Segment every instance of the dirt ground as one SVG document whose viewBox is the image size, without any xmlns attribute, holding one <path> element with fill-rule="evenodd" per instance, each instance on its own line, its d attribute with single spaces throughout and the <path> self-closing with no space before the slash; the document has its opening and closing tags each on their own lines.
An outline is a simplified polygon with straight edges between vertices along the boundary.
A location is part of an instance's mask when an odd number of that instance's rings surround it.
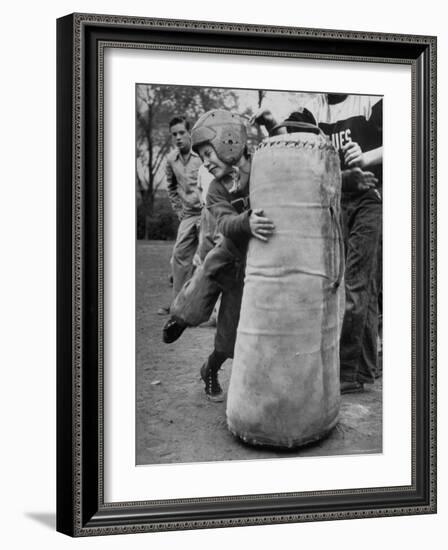
<svg viewBox="0 0 448 550">
<path fill-rule="evenodd" d="M 188 329 L 176 343 L 167 345 L 162 342 L 162 329 L 167 317 L 157 315 L 158 308 L 170 304 L 171 289 L 168 282 L 169 264 L 172 242 L 160 241 L 137 241 L 136 284 L 136 450 L 137 464 L 181 463 L 300 456 L 320 456 L 368 453 L 380 453 L 382 449 L 382 386 L 381 379 L 368 386 L 363 394 L 343 395 L 339 423 L 326 439 L 312 445 L 291 451 L 281 451 L 244 445 L 226 429 L 225 403 L 212 403 L 206 399 L 199 373 L 200 366 L 213 347 L 214 328 L 202 327 Z M 228 387 L 231 370 L 231 360 L 224 364 L 219 380 L 225 391 Z"/>
</svg>

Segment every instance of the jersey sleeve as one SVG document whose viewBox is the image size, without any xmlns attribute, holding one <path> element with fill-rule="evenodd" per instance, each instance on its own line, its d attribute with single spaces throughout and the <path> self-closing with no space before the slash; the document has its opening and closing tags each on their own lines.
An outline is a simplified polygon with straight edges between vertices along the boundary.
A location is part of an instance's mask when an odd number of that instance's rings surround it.
<svg viewBox="0 0 448 550">
<path fill-rule="evenodd" d="M 370 122 L 377 132 L 382 133 L 383 125 L 383 102 L 381 98 L 373 104 L 371 110 Z"/>
<path fill-rule="evenodd" d="M 216 180 L 213 180 L 210 185 L 207 196 L 206 203 L 207 208 L 216 220 L 217 230 L 225 236 L 237 243 L 241 238 L 246 237 L 251 234 L 249 220 L 250 214 L 250 210 L 239 213 L 233 207 L 221 186 Z"/>
</svg>

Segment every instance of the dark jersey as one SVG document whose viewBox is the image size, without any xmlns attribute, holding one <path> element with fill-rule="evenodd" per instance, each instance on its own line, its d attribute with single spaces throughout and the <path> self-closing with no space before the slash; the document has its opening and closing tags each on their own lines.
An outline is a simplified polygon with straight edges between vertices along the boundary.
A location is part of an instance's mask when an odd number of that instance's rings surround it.
<svg viewBox="0 0 448 550">
<path fill-rule="evenodd" d="M 349 95 L 344 99 L 336 103 L 330 104 L 325 94 L 319 94 L 307 107 L 314 117 L 318 125 L 331 140 L 340 155 L 342 171 L 347 168 L 344 162 L 342 148 L 351 141 L 357 142 L 364 153 L 382 146 L 382 98 L 377 96 Z M 382 174 L 382 164 L 367 169 L 373 171 L 378 178 L 381 186 Z"/>
</svg>

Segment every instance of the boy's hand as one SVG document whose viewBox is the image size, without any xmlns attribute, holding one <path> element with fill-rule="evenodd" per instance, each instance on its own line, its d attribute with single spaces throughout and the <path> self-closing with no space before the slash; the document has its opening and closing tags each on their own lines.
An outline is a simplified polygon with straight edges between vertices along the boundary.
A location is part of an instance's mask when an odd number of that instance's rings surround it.
<svg viewBox="0 0 448 550">
<path fill-rule="evenodd" d="M 342 192 L 363 192 L 368 190 L 368 189 L 376 187 L 378 180 L 372 172 L 367 172 L 362 170 L 358 167 L 348 170 L 344 170 L 342 173 Z"/>
<path fill-rule="evenodd" d="M 270 219 L 263 216 L 263 209 L 254 209 L 251 213 L 249 220 L 251 232 L 254 237 L 267 243 L 269 237 L 273 234 L 275 227 L 273 223 Z"/>
<path fill-rule="evenodd" d="M 274 127 L 277 123 L 270 110 L 265 108 L 261 108 L 250 118 L 249 123 L 252 124 L 262 125 L 266 127 L 267 131 Z"/>
<path fill-rule="evenodd" d="M 356 167 L 363 168 L 365 165 L 365 160 L 364 155 L 361 148 L 357 142 L 351 141 L 341 148 L 344 154 L 344 161 L 347 167 L 351 168 Z"/>
</svg>

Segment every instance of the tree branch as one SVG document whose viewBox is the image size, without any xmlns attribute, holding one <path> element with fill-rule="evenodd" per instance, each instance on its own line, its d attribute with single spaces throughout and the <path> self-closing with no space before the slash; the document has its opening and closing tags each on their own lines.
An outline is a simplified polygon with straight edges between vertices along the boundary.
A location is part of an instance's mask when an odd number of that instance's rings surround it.
<svg viewBox="0 0 448 550">
<path fill-rule="evenodd" d="M 171 139 L 169 138 L 168 138 L 159 150 L 153 162 L 153 166 L 154 168 L 159 165 L 164 156 L 165 156 L 170 144 Z"/>
</svg>

